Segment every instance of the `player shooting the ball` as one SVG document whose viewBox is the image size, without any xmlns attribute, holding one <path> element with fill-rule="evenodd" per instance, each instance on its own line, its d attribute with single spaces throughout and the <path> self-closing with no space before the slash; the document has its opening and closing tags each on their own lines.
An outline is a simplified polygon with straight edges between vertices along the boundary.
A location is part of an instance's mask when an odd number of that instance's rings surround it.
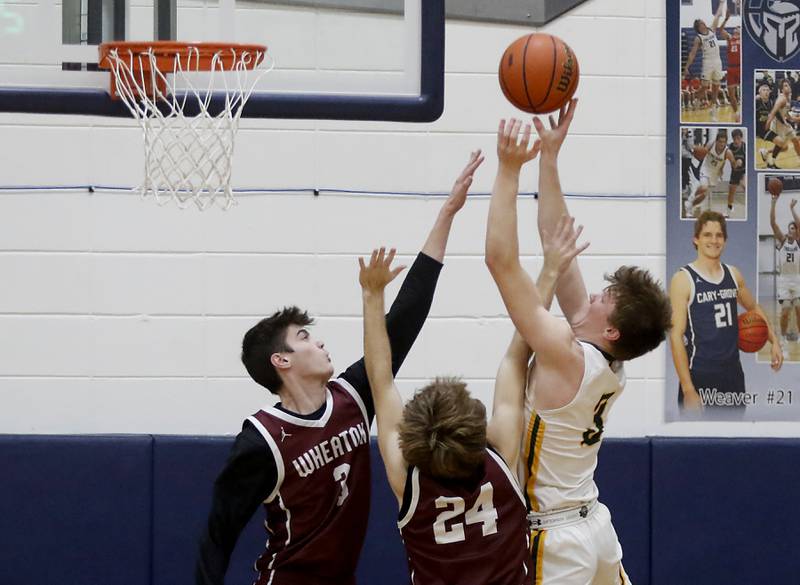
<svg viewBox="0 0 800 585">
<path fill-rule="evenodd" d="M 535 354 L 525 396 L 527 431 L 523 445 L 523 478 L 531 528 L 531 555 L 534 566 L 533 582 L 548 585 L 622 585 L 630 583 L 622 566 L 622 552 L 607 508 L 598 501 L 598 490 L 593 478 L 607 415 L 625 387 L 624 360 L 633 359 L 659 346 L 670 324 L 669 302 L 660 284 L 645 270 L 624 265 L 606 278 L 610 284 L 600 293 L 589 295 L 576 259 L 571 261 L 558 281 L 555 294 L 567 321 L 552 316 L 532 280 L 520 263 L 516 207 L 521 166 L 534 159 L 541 148 L 538 224 L 542 241 L 568 214 L 558 176 L 557 159 L 574 114 L 577 100 L 571 100 L 560 112 L 558 124 L 551 115 L 549 129 L 537 118 L 533 119 L 540 139 L 530 145 L 531 127 L 517 120 L 501 121 L 497 138 L 498 170 L 492 194 L 487 227 L 485 260 L 514 324 Z"/>
</svg>

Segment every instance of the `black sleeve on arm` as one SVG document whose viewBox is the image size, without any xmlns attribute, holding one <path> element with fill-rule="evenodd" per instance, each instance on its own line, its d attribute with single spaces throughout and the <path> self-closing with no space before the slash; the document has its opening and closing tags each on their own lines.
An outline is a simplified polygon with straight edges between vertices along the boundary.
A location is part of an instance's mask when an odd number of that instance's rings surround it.
<svg viewBox="0 0 800 585">
<path fill-rule="evenodd" d="M 388 334 L 392 352 L 392 373 L 396 375 L 417 337 L 429 313 L 441 269 L 444 265 L 423 253 L 419 253 L 408 273 L 386 317 Z M 370 422 L 374 416 L 374 407 L 363 357 L 340 375 L 356 389 L 366 406 Z"/>
<path fill-rule="evenodd" d="M 206 528 L 201 539 L 195 570 L 195 585 L 223 585 L 226 571 L 238 537 L 258 507 L 272 493 L 277 481 L 277 469 L 273 455 L 264 439 L 251 423 L 245 421 L 243 428 L 236 439 L 224 469 L 215 481 L 211 509 Z"/>
</svg>

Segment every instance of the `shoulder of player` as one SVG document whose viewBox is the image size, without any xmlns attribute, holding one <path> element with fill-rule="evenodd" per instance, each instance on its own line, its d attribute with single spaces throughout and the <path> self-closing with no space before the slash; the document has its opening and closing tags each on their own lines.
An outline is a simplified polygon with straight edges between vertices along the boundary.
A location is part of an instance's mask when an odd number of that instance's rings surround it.
<svg viewBox="0 0 800 585">
<path fill-rule="evenodd" d="M 688 298 L 691 281 L 691 276 L 685 268 L 686 267 L 682 267 L 673 274 L 670 284 L 670 292 L 680 293 L 685 291 Z"/>
<path fill-rule="evenodd" d="M 737 285 L 741 286 L 746 284 L 742 272 L 735 266 L 731 264 L 725 264 L 729 270 Z"/>
</svg>

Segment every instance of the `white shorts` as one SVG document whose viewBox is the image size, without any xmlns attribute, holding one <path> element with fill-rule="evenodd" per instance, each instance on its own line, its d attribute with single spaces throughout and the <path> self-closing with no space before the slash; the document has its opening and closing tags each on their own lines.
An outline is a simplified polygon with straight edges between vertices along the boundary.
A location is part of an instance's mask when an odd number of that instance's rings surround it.
<svg viewBox="0 0 800 585">
<path fill-rule="evenodd" d="M 704 81 L 708 81 L 713 83 L 717 83 L 721 81 L 724 75 L 721 60 L 704 60 L 703 63 L 701 78 Z"/>
<path fill-rule="evenodd" d="M 796 132 L 794 128 L 775 119 L 774 119 L 769 129 L 779 137 L 785 140 L 793 140 L 796 136 Z"/>
<path fill-rule="evenodd" d="M 700 187 L 708 188 L 716 186 L 719 181 L 719 177 L 711 176 L 701 171 L 699 179 L 695 177 L 693 173 L 690 173 L 690 193 L 694 196 Z"/>
<path fill-rule="evenodd" d="M 611 521 L 611 516 L 606 506 L 599 503 L 595 510 L 584 520 L 577 523 L 543 530 L 534 530 L 531 534 L 531 548 L 533 571 L 534 573 L 532 583 L 536 585 L 631 585 L 622 565 L 622 550 Z"/>
<path fill-rule="evenodd" d="M 779 301 L 793 301 L 796 299 L 800 298 L 800 278 L 792 277 L 778 276 L 777 281 L 777 293 Z"/>
</svg>

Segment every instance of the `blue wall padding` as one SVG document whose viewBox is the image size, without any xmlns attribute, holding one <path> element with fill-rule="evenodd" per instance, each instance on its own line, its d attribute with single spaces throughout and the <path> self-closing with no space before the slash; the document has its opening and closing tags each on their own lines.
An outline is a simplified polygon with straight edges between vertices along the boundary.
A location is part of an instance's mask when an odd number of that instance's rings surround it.
<svg viewBox="0 0 800 585">
<path fill-rule="evenodd" d="M 206 521 L 214 479 L 222 467 L 232 444 L 232 438 L 165 436 L 0 436 L 0 527 L 0 585 L 174 585 L 192 582 L 198 540 Z M 752 584 L 793 585 L 800 583 L 800 539 L 795 528 L 800 522 L 800 510 L 795 503 L 800 474 L 800 439 L 741 439 L 655 438 L 607 440 L 601 451 L 596 477 L 602 499 L 609 507 L 623 547 L 625 568 L 636 585 Z M 396 527 L 398 505 L 388 486 L 376 443 L 372 443 L 373 493 L 369 530 L 358 571 L 359 585 L 406 585 L 408 577 L 405 556 Z M 264 547 L 263 510 L 258 511 L 239 540 L 228 575 L 228 584 L 252 583 L 255 577 L 251 564 Z"/>
<path fill-rule="evenodd" d="M 600 499 L 610 510 L 614 526 L 623 549 L 623 564 L 626 572 L 635 585 L 650 585 L 650 464 L 650 438 L 636 438 L 634 439 L 605 439 L 600 452 L 595 477 L 599 489 Z"/>
<path fill-rule="evenodd" d="M 0 584 L 11 585 L 145 585 L 150 584 L 151 484 L 152 438 L 148 436 L 0 436 L 0 527 Z"/>
<path fill-rule="evenodd" d="M 194 569 L 200 536 L 205 528 L 210 507 L 214 481 L 224 465 L 233 442 L 233 438 L 211 437 L 155 436 L 153 455 L 153 508 L 154 512 L 152 585 L 174 585 L 194 582 Z M 250 584 L 257 578 L 252 564 L 264 549 L 267 534 L 263 524 L 264 516 L 263 508 L 259 508 L 240 537 L 230 563 L 227 579 L 229 583 Z"/>
<path fill-rule="evenodd" d="M 797 503 L 800 478 L 800 442 L 796 439 L 753 439 L 653 438 L 652 443 L 653 470 L 652 475 L 653 508 L 652 525 L 652 585 L 675 585 L 701 583 L 705 585 L 751 584 L 794 585 L 800 583 L 800 538 L 797 527 L 800 522 L 800 508 Z"/>
</svg>

